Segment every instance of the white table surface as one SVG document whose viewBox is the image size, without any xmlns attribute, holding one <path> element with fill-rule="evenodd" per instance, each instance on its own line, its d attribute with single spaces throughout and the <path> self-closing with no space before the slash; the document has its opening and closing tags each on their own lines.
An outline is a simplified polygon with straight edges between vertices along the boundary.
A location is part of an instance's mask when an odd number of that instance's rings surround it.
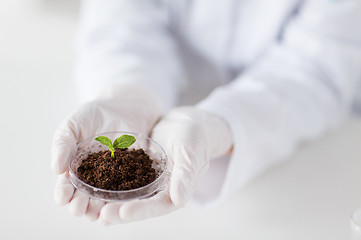
<svg viewBox="0 0 361 240">
<path fill-rule="evenodd" d="M 347 240 L 350 236 L 349 220 L 352 213 L 356 208 L 361 207 L 361 119 L 354 118 L 347 121 L 344 125 L 313 142 L 304 144 L 287 160 L 271 169 L 219 206 L 209 209 L 200 209 L 186 208 L 166 216 L 135 223 L 106 227 L 90 222 L 84 218 L 77 218 L 70 215 L 66 208 L 56 206 L 53 200 L 53 188 L 56 178 L 50 170 L 50 153 L 51 139 L 55 129 L 62 119 L 76 109 L 77 105 L 71 80 L 72 54 L 72 41 L 76 26 L 76 16 L 73 4 L 60 4 L 56 1 L 26 0 L 2 0 L 0 4 L 0 105 L 1 112 L 0 125 L 1 166 L 0 181 L 0 239 L 174 239 L 202 239 L 311 240 Z"/>
</svg>

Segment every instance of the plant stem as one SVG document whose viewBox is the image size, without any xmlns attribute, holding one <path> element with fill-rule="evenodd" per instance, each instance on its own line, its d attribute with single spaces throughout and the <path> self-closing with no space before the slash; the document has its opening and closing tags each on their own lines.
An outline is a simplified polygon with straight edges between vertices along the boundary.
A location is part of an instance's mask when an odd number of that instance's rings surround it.
<svg viewBox="0 0 361 240">
<path fill-rule="evenodd" d="M 115 159 L 114 153 L 115 152 L 111 151 L 111 155 L 112 159 Z"/>
</svg>

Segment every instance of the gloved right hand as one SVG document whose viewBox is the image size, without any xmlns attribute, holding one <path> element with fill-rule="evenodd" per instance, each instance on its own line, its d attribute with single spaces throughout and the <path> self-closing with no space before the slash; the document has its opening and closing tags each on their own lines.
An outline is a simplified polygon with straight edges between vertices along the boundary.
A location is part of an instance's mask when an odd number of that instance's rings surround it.
<svg viewBox="0 0 361 240">
<path fill-rule="evenodd" d="M 196 107 L 178 107 L 173 109 L 162 118 L 155 126 L 152 133 L 152 138 L 163 147 L 168 156 L 171 173 L 169 184 L 167 184 L 164 190 L 149 198 L 135 200 L 123 203 L 114 202 L 106 205 L 102 210 L 100 214 L 100 220 L 113 224 L 143 220 L 148 218 L 161 216 L 169 213 L 184 206 L 191 197 L 197 185 L 208 169 L 211 159 L 226 155 L 232 150 L 233 138 L 231 130 L 226 120 L 214 113 L 208 112 Z"/>
<path fill-rule="evenodd" d="M 153 95 L 144 89 L 138 87 L 126 85 L 114 86 L 104 91 L 99 99 L 84 105 L 72 116 L 63 122 L 56 132 L 54 138 L 52 149 L 52 168 L 55 173 L 59 175 L 54 194 L 56 202 L 60 205 L 68 204 L 70 213 L 77 216 L 85 215 L 94 220 L 98 218 L 101 209 L 106 202 L 89 198 L 86 194 L 76 190 L 70 182 L 68 168 L 68 158 L 72 150 L 79 142 L 102 132 L 117 131 L 126 131 L 139 133 L 147 136 L 160 115 L 160 110 L 157 101 Z"/>
</svg>

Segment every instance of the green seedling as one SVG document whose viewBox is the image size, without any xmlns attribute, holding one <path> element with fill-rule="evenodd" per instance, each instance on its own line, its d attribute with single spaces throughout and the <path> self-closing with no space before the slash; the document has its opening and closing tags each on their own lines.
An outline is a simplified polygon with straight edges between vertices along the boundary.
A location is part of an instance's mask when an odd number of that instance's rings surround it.
<svg viewBox="0 0 361 240">
<path fill-rule="evenodd" d="M 115 158 L 114 154 L 115 148 L 122 148 L 122 149 L 130 147 L 136 140 L 134 136 L 128 135 L 123 135 L 115 139 L 113 143 L 112 142 L 110 139 L 104 136 L 100 136 L 95 138 L 95 140 L 108 147 L 111 152 L 111 156 L 114 160 Z"/>
</svg>

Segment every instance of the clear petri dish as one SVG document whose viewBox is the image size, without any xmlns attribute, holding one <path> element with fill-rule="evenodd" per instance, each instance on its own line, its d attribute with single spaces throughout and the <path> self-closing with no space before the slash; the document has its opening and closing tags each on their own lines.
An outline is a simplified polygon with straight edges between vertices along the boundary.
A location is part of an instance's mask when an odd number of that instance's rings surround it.
<svg viewBox="0 0 361 240">
<path fill-rule="evenodd" d="M 151 139 L 140 134 L 128 132 L 115 131 L 113 132 L 101 133 L 80 142 L 77 145 L 70 154 L 68 163 L 69 167 L 70 180 L 76 189 L 85 193 L 91 197 L 107 201 L 127 201 L 137 199 L 147 198 L 164 189 L 165 185 L 168 180 L 169 171 L 167 170 L 168 164 L 168 159 L 165 152 L 161 146 Z M 114 191 L 116 190 L 107 190 L 95 187 L 88 184 L 78 178 L 77 171 L 83 160 L 87 158 L 89 154 L 108 149 L 107 147 L 94 140 L 97 136 L 106 136 L 112 140 L 124 134 L 135 136 L 136 142 L 128 149 L 138 149 L 142 148 L 150 157 L 153 161 L 152 167 L 156 170 L 157 178 L 149 184 L 142 187 L 130 190 Z"/>
</svg>

